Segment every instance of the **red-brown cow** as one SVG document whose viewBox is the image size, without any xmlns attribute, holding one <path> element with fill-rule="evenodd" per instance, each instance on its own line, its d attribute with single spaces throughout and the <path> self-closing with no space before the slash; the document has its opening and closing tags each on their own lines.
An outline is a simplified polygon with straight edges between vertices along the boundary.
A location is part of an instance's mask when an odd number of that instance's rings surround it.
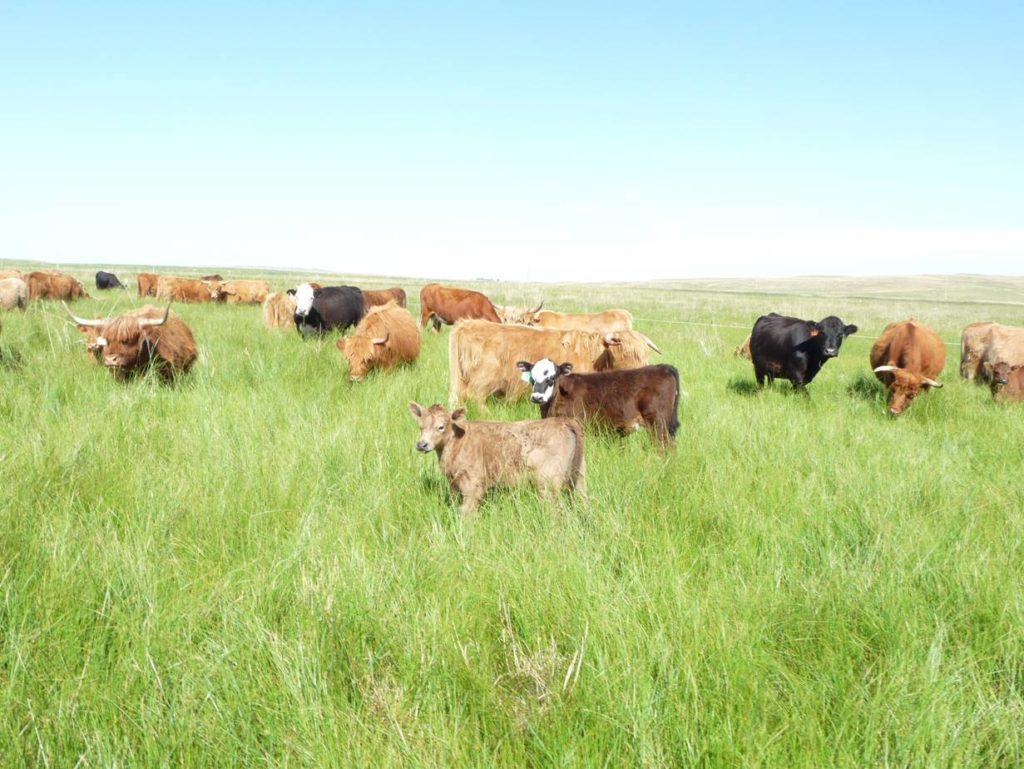
<svg viewBox="0 0 1024 769">
<path fill-rule="evenodd" d="M 82 298 L 89 298 L 81 282 L 69 275 L 53 271 L 38 271 L 29 273 L 23 278 L 28 285 L 30 299 L 49 299 L 68 300 Z"/>
<path fill-rule="evenodd" d="M 171 382 L 178 376 L 188 372 L 196 360 L 198 352 L 191 330 L 178 316 L 171 313 L 169 305 L 160 318 L 147 317 L 138 313 L 151 314 L 156 308 L 147 306 L 131 313 L 105 319 L 85 319 L 75 316 L 65 304 L 66 310 L 78 327 L 93 327 L 99 330 L 96 342 L 102 349 L 102 362 L 118 380 L 127 378 L 153 367 L 164 381 Z"/>
<path fill-rule="evenodd" d="M 363 317 L 351 336 L 337 339 L 336 345 L 348 362 L 350 381 L 361 381 L 370 369 L 387 369 L 399 364 L 412 362 L 418 357 L 421 345 L 421 336 L 409 311 L 393 302 L 386 305 L 374 307 Z"/>
<path fill-rule="evenodd" d="M 372 307 L 386 305 L 390 302 L 394 302 L 399 306 L 403 308 L 407 306 L 407 299 L 406 292 L 400 287 L 393 287 L 388 289 L 372 290 L 363 289 L 364 313 L 368 313 Z"/>
<path fill-rule="evenodd" d="M 533 385 L 531 401 L 539 405 L 542 418 L 557 417 L 573 418 L 582 422 L 591 421 L 616 429 L 621 433 L 645 427 L 661 447 L 671 444 L 679 427 L 678 412 L 680 387 L 678 371 L 675 367 L 665 364 L 628 369 L 579 374 L 572 373 L 572 363 L 558 365 L 551 359 L 543 358 L 536 362 L 520 361 L 517 365 L 525 380 Z"/>
<path fill-rule="evenodd" d="M 450 325 L 461 319 L 479 319 L 497 323 L 501 322 L 493 304 L 487 296 L 480 292 L 467 289 L 446 287 L 436 283 L 429 283 L 422 288 L 420 294 L 421 312 L 420 327 L 426 329 L 428 322 L 432 322 L 434 331 L 439 332 L 442 322 Z"/>
<path fill-rule="evenodd" d="M 939 388 L 943 385 L 934 379 L 943 371 L 946 355 L 945 346 L 940 337 L 930 328 L 913 320 L 909 319 L 888 324 L 874 344 L 870 353 L 870 362 L 876 377 L 890 389 L 889 412 L 894 417 L 907 408 L 922 389 Z"/>
</svg>

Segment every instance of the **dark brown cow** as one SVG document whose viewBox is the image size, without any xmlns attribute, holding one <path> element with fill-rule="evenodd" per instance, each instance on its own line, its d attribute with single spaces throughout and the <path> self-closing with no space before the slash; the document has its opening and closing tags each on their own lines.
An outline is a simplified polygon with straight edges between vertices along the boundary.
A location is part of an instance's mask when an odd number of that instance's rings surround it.
<svg viewBox="0 0 1024 769">
<path fill-rule="evenodd" d="M 147 296 L 156 296 L 157 286 L 159 275 L 151 273 L 137 273 L 137 294 L 139 298 Z"/>
<path fill-rule="evenodd" d="M 497 323 L 501 322 L 493 304 L 487 296 L 480 292 L 467 289 L 448 287 L 435 283 L 429 283 L 422 288 L 420 294 L 421 311 L 420 328 L 426 329 L 428 322 L 432 322 L 434 331 L 439 332 L 442 322 L 451 325 L 461 319 L 479 319 Z"/>
<path fill-rule="evenodd" d="M 153 367 L 164 381 L 171 382 L 178 376 L 188 372 L 196 360 L 198 352 L 191 330 L 178 316 L 171 313 L 169 305 L 160 318 L 145 317 L 157 309 L 147 305 L 134 312 L 106 319 L 85 319 L 75 316 L 65 304 L 68 313 L 79 328 L 95 327 L 99 330 L 95 343 L 102 348 L 102 362 L 117 379 L 128 378 Z"/>
<path fill-rule="evenodd" d="M 638 368 L 581 374 L 574 374 L 572 363 L 555 364 L 551 359 L 544 358 L 534 363 L 519 361 L 517 367 L 532 386 L 531 401 L 539 405 L 542 418 L 557 417 L 573 418 L 583 422 L 590 420 L 617 430 L 621 433 L 645 427 L 662 448 L 672 443 L 678 428 L 679 376 L 676 367 L 664 364 Z"/>
<path fill-rule="evenodd" d="M 69 300 L 81 298 L 89 298 L 81 282 L 69 275 L 53 271 L 37 271 L 29 273 L 23 278 L 29 287 L 29 295 L 31 299 L 48 299 Z"/>
<path fill-rule="evenodd" d="M 1001 401 L 1024 401 L 1024 364 L 1018 364 L 1012 365 L 1006 362 L 1000 362 L 991 367 L 991 389 L 994 399 Z"/>
<path fill-rule="evenodd" d="M 392 287 L 392 288 L 377 290 L 369 290 L 363 289 L 364 313 L 368 313 L 372 307 L 385 305 L 393 301 L 399 306 L 403 308 L 407 306 L 407 301 L 406 292 L 400 287 Z"/>
<path fill-rule="evenodd" d="M 876 377 L 890 389 L 889 412 L 894 417 L 907 408 L 922 389 L 939 388 L 943 386 L 934 379 L 943 371 L 946 355 L 945 346 L 940 337 L 930 328 L 913 320 L 909 319 L 888 324 L 874 344 L 870 353 L 870 362 Z"/>
</svg>

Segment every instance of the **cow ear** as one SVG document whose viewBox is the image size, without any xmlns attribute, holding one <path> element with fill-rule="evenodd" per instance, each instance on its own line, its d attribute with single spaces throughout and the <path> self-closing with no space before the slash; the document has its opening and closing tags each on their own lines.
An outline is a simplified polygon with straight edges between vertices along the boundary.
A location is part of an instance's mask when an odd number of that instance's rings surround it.
<svg viewBox="0 0 1024 769">
<path fill-rule="evenodd" d="M 452 412 L 451 419 L 452 424 L 459 434 L 465 433 L 467 412 L 465 408 L 459 408 Z"/>
<path fill-rule="evenodd" d="M 806 321 L 809 333 L 811 337 L 815 337 L 819 335 L 821 331 L 820 327 L 816 322 L 812 321 Z"/>
<path fill-rule="evenodd" d="M 290 288 L 292 289 L 287 289 L 285 293 L 292 296 L 295 296 L 297 292 L 295 288 Z"/>
<path fill-rule="evenodd" d="M 858 327 L 853 324 L 844 326 L 844 335 L 847 336 L 854 334 L 858 331 Z"/>
<path fill-rule="evenodd" d="M 423 414 L 423 407 L 411 400 L 408 404 L 409 412 L 416 418 L 420 418 Z"/>
<path fill-rule="evenodd" d="M 573 369 L 573 363 L 567 362 L 560 365 L 558 370 L 560 374 L 565 375 L 570 374 Z"/>
<path fill-rule="evenodd" d="M 532 371 L 533 365 L 525 361 L 519 361 L 516 365 L 518 369 L 522 372 L 527 373 Z"/>
</svg>

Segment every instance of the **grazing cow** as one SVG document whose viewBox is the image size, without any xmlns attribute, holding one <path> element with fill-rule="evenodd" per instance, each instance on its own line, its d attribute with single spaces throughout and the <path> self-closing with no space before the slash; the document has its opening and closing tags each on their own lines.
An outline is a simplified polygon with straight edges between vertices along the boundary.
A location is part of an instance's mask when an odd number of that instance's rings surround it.
<svg viewBox="0 0 1024 769">
<path fill-rule="evenodd" d="M 991 391 L 994 399 L 1001 401 L 1024 401 L 1024 364 L 1018 364 L 1012 365 L 1005 362 L 1000 362 L 992 365 L 991 378 Z"/>
<path fill-rule="evenodd" d="M 462 495 L 461 512 L 466 516 L 474 513 L 487 490 L 498 486 L 510 487 L 529 481 L 536 485 L 544 498 L 553 498 L 564 488 L 586 495 L 583 428 L 575 420 L 559 418 L 510 422 L 468 421 L 465 408 L 451 412 L 436 403 L 428 409 L 410 401 L 409 410 L 419 424 L 420 436 L 415 449 L 424 453 L 435 451 L 442 471 L 452 489 Z"/>
<path fill-rule="evenodd" d="M 749 334 L 745 339 L 734 351 L 734 355 L 748 360 L 752 360 L 751 349 L 751 337 Z"/>
<path fill-rule="evenodd" d="M 612 309 L 598 312 L 572 314 L 547 310 L 537 312 L 532 319 L 532 324 L 539 327 L 555 329 L 589 331 L 603 333 L 629 331 L 633 328 L 631 314 L 625 309 Z"/>
<path fill-rule="evenodd" d="M 94 327 L 99 329 L 95 344 L 102 347 L 102 362 L 118 380 L 128 378 L 153 367 L 164 381 L 171 382 L 178 376 L 188 372 L 196 360 L 198 353 L 191 329 L 176 315 L 171 313 L 169 305 L 160 317 L 152 318 L 153 307 L 147 306 L 133 312 L 111 318 L 91 320 L 75 317 L 65 305 L 70 316 L 79 327 Z"/>
<path fill-rule="evenodd" d="M 961 356 L 960 371 L 962 376 L 970 380 L 991 381 L 992 366 L 1000 362 L 1005 362 L 1011 365 L 1024 364 L 1024 328 L 1003 325 L 998 323 L 971 323 L 963 331 L 961 337 Z"/>
<path fill-rule="evenodd" d="M 477 291 L 466 289 L 442 286 L 436 283 L 429 283 L 422 288 L 420 294 L 421 313 L 420 327 L 426 329 L 428 322 L 433 324 L 433 330 L 438 333 L 442 322 L 450 325 L 461 319 L 480 319 L 496 323 L 501 322 L 493 304 L 487 296 Z"/>
<path fill-rule="evenodd" d="M 321 335 L 332 329 L 343 330 L 358 323 L 363 318 L 363 301 L 362 292 L 359 288 L 351 286 L 331 286 L 315 289 L 308 283 L 298 287 L 295 294 L 296 308 L 293 318 L 297 330 L 304 336 L 314 331 Z"/>
<path fill-rule="evenodd" d="M 220 297 L 219 283 L 191 278 L 186 278 L 160 275 L 157 280 L 156 297 L 160 299 L 190 303 L 217 301 Z"/>
<path fill-rule="evenodd" d="M 502 323 L 507 324 L 514 324 L 531 325 L 536 315 L 543 306 L 543 301 L 535 308 L 494 305 L 496 311 Z"/>
<path fill-rule="evenodd" d="M 777 376 L 788 379 L 796 390 L 801 390 L 806 394 L 805 386 L 812 381 L 828 359 L 838 356 L 844 338 L 858 331 L 857 325 L 846 325 L 837 316 L 829 316 L 817 322 L 770 313 L 757 319 L 751 332 L 750 351 L 758 385 L 763 387 L 766 377 L 770 385 Z"/>
<path fill-rule="evenodd" d="M 152 273 L 137 273 L 137 291 L 139 299 L 146 296 L 156 296 L 157 285 L 159 276 Z"/>
<path fill-rule="evenodd" d="M 369 290 L 363 289 L 364 313 L 368 313 L 372 307 L 385 305 L 392 301 L 403 308 L 407 306 L 407 301 L 406 292 L 400 287 L 393 287 L 393 288 L 377 290 Z"/>
<path fill-rule="evenodd" d="M 339 338 L 335 344 L 349 363 L 349 379 L 354 382 L 362 380 L 370 369 L 387 369 L 399 364 L 411 362 L 419 356 L 421 342 L 421 335 L 411 314 L 404 308 L 393 302 L 386 305 L 374 307 L 363 317 L 351 336 Z"/>
<path fill-rule="evenodd" d="M 284 292 L 277 292 L 269 295 L 263 303 L 262 312 L 263 323 L 268 328 L 275 328 L 290 327 L 293 323 L 296 305 L 294 295 Z"/>
<path fill-rule="evenodd" d="M 26 309 L 29 298 L 29 288 L 27 283 L 22 279 L 15 277 L 0 279 L 0 309 L 9 310 L 17 308 L 22 309 Z"/>
<path fill-rule="evenodd" d="M 28 273 L 24 279 L 29 288 L 29 295 L 31 299 L 48 299 L 69 300 L 88 297 L 81 282 L 69 275 L 53 271 L 37 271 Z"/>
<path fill-rule="evenodd" d="M 591 420 L 616 429 L 621 433 L 645 427 L 662 448 L 672 442 L 679 426 L 678 413 L 680 387 L 678 371 L 674 366 L 664 364 L 631 369 L 580 374 L 572 373 L 572 363 L 555 364 L 551 359 L 543 358 L 533 363 L 521 360 L 517 365 L 525 380 L 533 386 L 531 401 L 539 405 L 542 418 L 557 417 L 574 418 L 582 422 Z"/>
<path fill-rule="evenodd" d="M 95 276 L 96 289 L 103 290 L 119 288 L 126 290 L 126 288 L 119 280 L 115 274 L 103 271 L 98 271 Z"/>
<path fill-rule="evenodd" d="M 529 388 L 516 371 L 516 363 L 521 360 L 537 360 L 544 357 L 571 363 L 581 373 L 646 366 L 648 362 L 648 348 L 657 349 L 651 341 L 636 331 L 602 334 L 592 332 L 543 329 L 518 325 L 502 325 L 479 320 L 463 320 L 456 324 L 449 338 L 450 399 L 453 404 L 471 401 L 482 403 L 492 394 L 500 394 L 509 399 L 516 399 L 525 395 Z"/>
<path fill-rule="evenodd" d="M 890 391 L 889 404 L 889 415 L 896 416 L 907 408 L 922 389 L 939 388 L 943 386 L 934 379 L 943 371 L 946 356 L 945 347 L 940 337 L 930 328 L 913 320 L 909 319 L 888 324 L 874 344 L 870 353 L 870 362 L 876 377 L 886 385 Z"/>
<path fill-rule="evenodd" d="M 232 304 L 262 304 L 266 299 L 269 293 L 269 283 L 264 280 L 249 280 L 235 279 L 223 281 L 207 281 L 212 285 L 217 285 L 219 293 L 219 300 Z"/>
</svg>

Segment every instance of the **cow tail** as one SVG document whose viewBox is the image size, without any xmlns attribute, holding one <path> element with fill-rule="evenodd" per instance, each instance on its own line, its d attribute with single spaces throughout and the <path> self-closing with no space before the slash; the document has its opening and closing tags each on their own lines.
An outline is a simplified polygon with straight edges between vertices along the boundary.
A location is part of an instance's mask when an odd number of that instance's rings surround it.
<svg viewBox="0 0 1024 769">
<path fill-rule="evenodd" d="M 680 383 L 678 370 L 673 365 L 668 367 L 675 381 L 675 390 L 672 411 L 667 426 L 670 436 L 674 438 L 680 425 L 679 417 Z"/>
</svg>

